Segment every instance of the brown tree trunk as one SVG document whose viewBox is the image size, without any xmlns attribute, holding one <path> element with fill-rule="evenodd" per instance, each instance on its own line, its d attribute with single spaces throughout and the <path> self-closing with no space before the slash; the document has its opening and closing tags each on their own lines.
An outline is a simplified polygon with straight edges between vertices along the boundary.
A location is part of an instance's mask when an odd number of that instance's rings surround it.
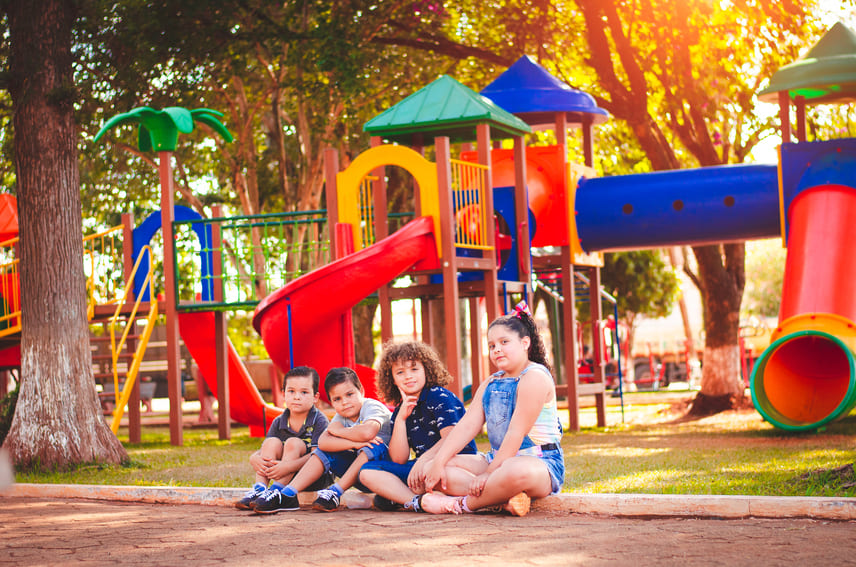
<svg viewBox="0 0 856 567">
<path fill-rule="evenodd" d="M 744 267 L 744 244 L 734 244 L 693 247 L 698 264 L 698 282 L 701 288 L 705 327 L 705 341 L 701 388 L 690 409 L 690 415 L 707 415 L 735 407 L 744 398 L 744 386 L 739 377 L 739 349 L 738 345 L 739 311 L 745 282 Z"/>
<path fill-rule="evenodd" d="M 352 323 L 355 342 L 355 357 L 357 363 L 367 366 L 374 366 L 375 350 L 372 329 L 372 325 L 378 305 L 376 301 L 363 301 L 352 309 Z"/>
<path fill-rule="evenodd" d="M 579 0 L 579 5 L 585 18 L 590 54 L 588 62 L 597 72 L 600 85 L 610 96 L 610 100 L 597 99 L 599 105 L 607 109 L 617 118 L 627 122 L 655 170 L 679 169 L 680 164 L 670 143 L 648 109 L 648 87 L 644 67 L 651 64 L 633 50 L 629 36 L 629 26 L 622 22 L 615 2 L 599 0 Z M 699 277 L 694 279 L 700 290 L 704 307 L 704 321 L 706 340 L 701 390 L 691 412 L 713 413 L 735 406 L 743 392 L 738 376 L 738 341 L 739 309 L 744 285 L 743 244 L 734 244 L 693 247 L 699 266 Z M 687 147 L 691 149 L 702 166 L 718 165 L 722 162 L 715 152 L 706 151 L 712 146 L 709 133 L 706 129 L 678 128 L 676 132 Z M 688 104 L 691 108 L 707 101 L 692 99 Z M 665 85 L 667 90 L 678 90 L 678 85 Z M 700 142 L 692 137 L 697 133 L 704 139 Z M 700 94 L 694 91 L 683 94 L 694 96 Z"/>
<path fill-rule="evenodd" d="M 66 469 L 85 462 L 119 463 L 127 459 L 126 451 L 102 419 L 93 380 L 86 314 L 79 179 L 73 111 L 74 89 L 72 72 L 71 33 L 75 17 L 74 1 L 41 0 L 34 2 L 6 2 L 11 34 L 10 87 L 14 108 L 15 154 L 20 227 L 20 279 L 22 314 L 22 384 L 13 423 L 4 444 L 20 470 L 33 467 Z"/>
</svg>

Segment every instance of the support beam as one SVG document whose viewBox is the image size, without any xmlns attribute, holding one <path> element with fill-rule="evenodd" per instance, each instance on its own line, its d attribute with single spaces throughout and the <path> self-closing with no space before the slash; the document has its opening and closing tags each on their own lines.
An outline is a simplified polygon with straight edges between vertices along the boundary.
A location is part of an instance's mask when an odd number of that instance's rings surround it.
<svg viewBox="0 0 856 567">
<path fill-rule="evenodd" d="M 215 322 L 215 347 L 218 400 L 218 434 L 220 440 L 231 440 L 230 392 L 229 381 L 227 323 L 224 311 L 219 310 L 214 312 Z M 216 222 L 212 224 L 212 272 L 214 303 L 224 303 L 222 242 L 220 224 Z M 222 218 L 222 208 L 219 204 L 212 207 L 212 215 L 216 218 Z"/>
<path fill-rule="evenodd" d="M 462 371 L 460 341 L 460 328 L 456 256 L 454 243 L 455 236 L 452 224 L 454 219 L 451 180 L 450 145 L 448 137 L 435 137 L 436 164 L 438 175 L 438 181 L 440 216 L 444 221 L 441 225 L 443 293 L 443 308 L 445 323 L 445 347 L 446 365 L 454 379 L 453 383 L 449 385 L 449 389 L 458 396 L 462 398 L 462 386 L 461 379 Z"/>
<path fill-rule="evenodd" d="M 130 443 L 141 443 L 140 376 L 138 376 L 134 383 L 128 403 L 128 431 Z M 124 280 L 126 284 L 131 281 L 134 262 L 133 253 L 133 239 L 134 217 L 133 213 L 126 213 L 122 215 L 123 235 L 123 262 Z M 130 318 L 127 323 L 131 327 L 126 342 L 127 352 L 135 352 L 137 347 L 136 334 L 136 322 Z M 133 286 L 129 290 L 129 296 L 125 299 L 126 303 L 135 301 Z"/>
<path fill-rule="evenodd" d="M 606 414 L 605 397 L 603 390 L 605 382 L 604 355 L 603 333 L 601 331 L 601 321 L 603 317 L 600 295 L 601 280 L 599 266 L 589 268 L 589 277 L 590 281 L 589 288 L 590 318 L 592 326 L 592 366 L 595 385 L 600 385 L 600 392 L 595 394 L 595 399 L 598 427 L 606 427 Z"/>
<path fill-rule="evenodd" d="M 178 327 L 173 223 L 174 219 L 174 189 L 171 164 L 171 152 L 159 151 L 159 173 L 161 188 L 161 216 L 162 222 L 165 307 L 167 377 L 170 419 L 170 443 L 179 446 L 183 445 L 183 422 L 181 380 L 180 335 Z"/>
<path fill-rule="evenodd" d="M 493 193 L 492 166 L 490 136 L 490 125 L 485 123 L 477 125 L 477 141 L 478 163 L 488 167 L 484 177 L 485 189 L 484 194 L 486 217 L 486 237 L 489 244 L 496 244 L 495 234 Z M 488 322 L 492 321 L 501 315 L 497 293 L 498 287 L 498 282 L 496 266 L 496 249 L 493 245 L 489 251 L 485 251 L 484 256 L 490 263 L 490 267 L 484 273 L 486 307 Z M 449 218 L 454 219 L 454 214 Z"/>
<path fill-rule="evenodd" d="M 790 100 L 788 91 L 781 91 L 778 93 L 780 126 L 782 137 L 782 143 L 789 143 L 791 138 L 790 129 L 790 115 L 789 110 Z"/>
</svg>

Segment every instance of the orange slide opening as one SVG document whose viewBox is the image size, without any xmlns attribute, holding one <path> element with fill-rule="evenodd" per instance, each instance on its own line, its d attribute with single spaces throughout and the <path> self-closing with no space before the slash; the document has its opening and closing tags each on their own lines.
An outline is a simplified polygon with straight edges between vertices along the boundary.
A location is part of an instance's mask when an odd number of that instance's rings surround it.
<svg viewBox="0 0 856 567">
<path fill-rule="evenodd" d="M 770 346 L 758 362 L 752 377 L 752 395 L 756 406 L 768 421 L 784 429 L 798 430 L 815 428 L 835 418 L 849 405 L 854 392 L 854 358 L 849 348 L 834 336 L 819 331 L 802 331 L 781 338 Z"/>
</svg>

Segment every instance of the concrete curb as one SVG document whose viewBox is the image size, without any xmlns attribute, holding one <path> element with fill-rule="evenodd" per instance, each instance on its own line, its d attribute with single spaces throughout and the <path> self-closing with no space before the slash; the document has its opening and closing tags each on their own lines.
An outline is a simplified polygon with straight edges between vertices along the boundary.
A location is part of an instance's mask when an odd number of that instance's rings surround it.
<svg viewBox="0 0 856 567">
<path fill-rule="evenodd" d="M 531 510 L 625 517 L 643 517 L 743 518 L 809 518 L 833 520 L 856 520 L 856 498 L 830 497 L 784 497 L 721 495 L 602 494 L 563 493 L 534 501 Z M 230 507 L 246 492 L 245 488 L 115 486 L 101 485 L 16 484 L 0 492 L 0 496 L 40 498 L 73 498 L 161 504 L 193 504 Z M 357 491 L 348 491 L 343 499 L 344 504 L 353 508 L 366 508 L 371 500 Z M 310 505 L 314 499 L 314 493 L 300 493 L 301 505 Z"/>
</svg>

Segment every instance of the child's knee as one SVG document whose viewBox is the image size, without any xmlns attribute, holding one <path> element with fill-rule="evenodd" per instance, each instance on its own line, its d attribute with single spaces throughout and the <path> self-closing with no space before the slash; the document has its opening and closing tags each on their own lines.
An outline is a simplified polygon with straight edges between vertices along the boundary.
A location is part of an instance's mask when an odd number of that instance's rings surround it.
<svg viewBox="0 0 856 567">
<path fill-rule="evenodd" d="M 283 442 L 275 437 L 270 437 L 265 439 L 262 443 L 260 451 L 263 457 L 274 459 L 278 459 L 282 456 L 283 450 Z"/>
<path fill-rule="evenodd" d="M 502 478 L 502 482 L 507 486 L 520 490 L 527 489 L 543 476 L 545 467 L 541 467 L 532 462 L 528 460 L 517 462 L 506 462 L 498 470 Z"/>
<path fill-rule="evenodd" d="M 367 486 L 372 483 L 376 471 L 369 469 L 364 469 L 364 468 L 359 471 L 358 478 L 359 482 Z"/>
<path fill-rule="evenodd" d="M 293 437 L 286 440 L 283 444 L 283 455 L 287 455 L 291 458 L 296 458 L 301 457 L 306 454 L 307 450 L 305 442 L 299 438 Z"/>
</svg>

